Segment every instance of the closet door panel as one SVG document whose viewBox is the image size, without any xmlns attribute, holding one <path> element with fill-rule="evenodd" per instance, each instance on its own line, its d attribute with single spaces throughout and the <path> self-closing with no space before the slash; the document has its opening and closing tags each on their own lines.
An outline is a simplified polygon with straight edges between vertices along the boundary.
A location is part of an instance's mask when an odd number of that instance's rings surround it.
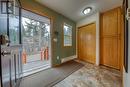
<svg viewBox="0 0 130 87">
<path fill-rule="evenodd" d="M 103 58 L 101 62 L 102 64 L 113 68 L 119 69 L 120 68 L 119 63 L 119 57 L 118 50 L 119 52 L 118 44 L 118 40 L 115 36 L 115 38 L 103 38 L 102 41 L 102 56 Z"/>
<path fill-rule="evenodd" d="M 114 36 L 118 35 L 118 10 L 114 9 L 114 10 L 106 12 L 102 14 L 102 30 L 101 35 L 102 37 L 107 36 L 109 35 Z"/>
</svg>

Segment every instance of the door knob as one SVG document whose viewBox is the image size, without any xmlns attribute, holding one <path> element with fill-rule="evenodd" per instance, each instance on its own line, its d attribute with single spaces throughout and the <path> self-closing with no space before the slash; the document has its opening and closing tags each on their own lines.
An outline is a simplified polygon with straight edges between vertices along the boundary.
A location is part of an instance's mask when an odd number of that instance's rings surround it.
<svg viewBox="0 0 130 87">
<path fill-rule="evenodd" d="M 8 46 L 10 42 L 8 35 L 0 35 L 0 44 L 3 45 L 7 45 Z"/>
</svg>

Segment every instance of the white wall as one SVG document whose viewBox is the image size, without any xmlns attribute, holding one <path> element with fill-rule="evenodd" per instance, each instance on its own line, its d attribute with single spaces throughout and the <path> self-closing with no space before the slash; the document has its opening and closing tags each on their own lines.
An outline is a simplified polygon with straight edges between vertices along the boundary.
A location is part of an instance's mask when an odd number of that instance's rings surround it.
<svg viewBox="0 0 130 87">
<path fill-rule="evenodd" d="M 130 21 L 129 19 L 129 23 L 128 34 L 129 34 L 128 39 L 128 46 L 129 44 L 128 49 L 128 73 L 124 73 L 124 87 L 130 87 Z M 129 7 L 130 9 L 130 0 L 128 0 Z"/>
<path fill-rule="evenodd" d="M 98 11 L 96 14 L 92 15 L 81 20 L 77 22 L 77 30 L 78 28 L 79 27 L 93 22 L 96 22 L 96 65 L 99 65 L 99 57 L 100 59 L 99 55 L 99 51 L 100 53 L 99 48 L 99 33 L 100 25 L 99 27 L 100 23 L 100 15 Z M 76 48 L 76 50 L 77 50 L 77 49 Z"/>
</svg>

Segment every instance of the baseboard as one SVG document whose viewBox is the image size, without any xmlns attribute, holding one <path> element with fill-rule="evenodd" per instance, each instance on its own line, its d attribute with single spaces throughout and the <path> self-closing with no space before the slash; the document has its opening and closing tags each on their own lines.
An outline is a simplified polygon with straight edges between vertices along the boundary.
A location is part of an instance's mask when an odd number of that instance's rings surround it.
<svg viewBox="0 0 130 87">
<path fill-rule="evenodd" d="M 72 60 L 77 58 L 77 55 L 73 55 L 73 56 L 66 57 L 61 59 L 61 63 L 64 63 Z"/>
<path fill-rule="evenodd" d="M 73 60 L 77 58 L 77 55 L 73 55 L 73 56 L 66 57 L 61 59 L 61 64 L 57 64 L 52 66 L 53 67 L 58 67 L 65 63 L 66 62 Z"/>
</svg>

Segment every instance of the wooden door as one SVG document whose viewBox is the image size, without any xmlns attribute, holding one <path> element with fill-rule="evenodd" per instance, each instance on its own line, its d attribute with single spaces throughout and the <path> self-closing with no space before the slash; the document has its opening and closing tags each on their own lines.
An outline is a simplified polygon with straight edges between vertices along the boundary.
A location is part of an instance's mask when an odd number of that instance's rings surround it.
<svg viewBox="0 0 130 87">
<path fill-rule="evenodd" d="M 118 46 L 118 39 L 116 38 L 106 38 L 102 39 L 102 47 L 101 51 L 102 49 L 101 56 L 101 64 L 111 67 L 118 69 L 120 68 L 119 65 L 119 60 L 118 56 L 119 58 L 118 53 L 118 49 L 119 51 Z"/>
<path fill-rule="evenodd" d="M 120 21 L 121 17 L 120 8 L 116 8 L 116 9 L 111 10 L 102 14 L 101 17 L 101 31 L 100 33 L 101 37 L 100 41 L 102 42 L 100 44 L 101 50 L 100 54 L 101 58 L 100 63 L 103 65 L 111 67 L 116 69 L 120 69 L 120 62 L 121 48 L 120 50 L 121 42 L 121 33 L 120 28 L 121 30 L 121 23 L 120 25 L 121 19 Z"/>
<path fill-rule="evenodd" d="M 79 28 L 78 33 L 78 55 L 79 59 L 92 63 L 95 63 L 96 55 L 96 24 L 94 23 L 87 25 Z"/>
<path fill-rule="evenodd" d="M 101 32 L 101 36 L 105 37 L 106 36 L 113 36 L 118 35 L 118 10 L 116 9 L 112 10 L 111 10 L 102 14 L 102 24 L 101 28 L 102 26 Z"/>
</svg>

